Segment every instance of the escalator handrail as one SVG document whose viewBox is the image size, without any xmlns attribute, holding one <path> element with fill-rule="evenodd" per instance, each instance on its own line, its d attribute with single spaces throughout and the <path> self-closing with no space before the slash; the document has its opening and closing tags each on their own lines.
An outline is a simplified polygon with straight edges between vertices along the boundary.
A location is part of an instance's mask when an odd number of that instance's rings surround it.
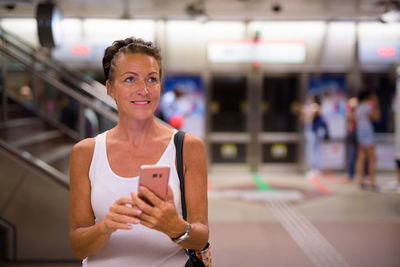
<svg viewBox="0 0 400 267">
<path fill-rule="evenodd" d="M 36 49 L 22 40 L 18 37 L 6 31 L 0 27 L 0 36 L 10 45 L 15 48 L 20 52 L 24 53 L 27 57 L 31 58 L 57 72 L 57 75 L 66 79 L 72 84 L 78 88 L 82 90 L 88 94 L 98 99 L 107 105 L 111 107 L 116 110 L 116 105 L 112 98 L 105 94 L 106 90 L 104 85 L 95 80 L 88 81 L 86 77 L 78 73 L 73 72 L 61 64 L 54 60 L 49 57 L 46 57 Z M 24 45 L 27 49 L 23 48 Z"/>
<path fill-rule="evenodd" d="M 12 46 L 29 57 L 37 61 L 58 72 L 58 74 L 68 74 L 68 76 L 74 76 L 71 79 L 88 82 L 83 75 L 71 71 L 61 64 L 54 60 L 49 56 L 44 53 L 42 53 L 36 48 L 32 45 L 23 40 L 19 37 L 5 30 L 0 26 L 0 35 L 7 44 Z"/>
<path fill-rule="evenodd" d="M 7 92 L 4 93 L 6 93 L 6 97 L 17 103 L 23 107 L 28 109 L 31 112 L 37 116 L 41 118 L 46 122 L 55 127 L 60 131 L 75 140 L 79 140 L 80 136 L 79 133 L 71 129 L 67 126 L 63 124 L 56 119 L 55 119 L 48 115 L 45 111 L 39 110 L 31 109 L 28 107 L 16 96 Z"/>
<path fill-rule="evenodd" d="M 11 146 L 4 141 L 0 139 L 0 148 L 6 152 L 8 156 L 12 156 L 15 160 L 16 159 L 27 167 L 32 168 L 36 171 L 40 172 L 40 173 L 45 175 L 55 182 L 67 189 L 69 189 L 69 179 L 67 175 L 59 171 L 45 162 L 33 156 L 29 153 L 25 151 L 20 150 Z"/>
<path fill-rule="evenodd" d="M 34 75 L 42 79 L 58 89 L 74 99 L 80 103 L 81 103 L 97 112 L 110 120 L 116 123 L 118 120 L 118 116 L 116 113 L 106 109 L 104 107 L 96 105 L 93 100 L 77 92 L 71 88 L 65 85 L 56 79 L 45 73 L 32 69 L 31 66 L 15 55 L 0 45 L 0 51 L 4 54 L 21 64 L 25 67 L 27 71 L 31 72 Z"/>
</svg>

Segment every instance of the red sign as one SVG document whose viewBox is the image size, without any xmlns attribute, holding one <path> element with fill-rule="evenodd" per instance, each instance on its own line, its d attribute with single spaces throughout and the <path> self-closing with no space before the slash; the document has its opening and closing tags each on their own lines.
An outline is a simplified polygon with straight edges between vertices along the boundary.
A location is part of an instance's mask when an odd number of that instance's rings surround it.
<svg viewBox="0 0 400 267">
<path fill-rule="evenodd" d="M 90 54 L 91 50 L 89 45 L 85 44 L 76 44 L 71 47 L 71 54 L 75 56 L 88 56 Z"/>
<path fill-rule="evenodd" d="M 378 56 L 381 58 L 395 58 L 396 56 L 396 48 L 391 46 L 381 46 L 383 47 L 379 47 L 377 53 L 378 51 Z"/>
</svg>

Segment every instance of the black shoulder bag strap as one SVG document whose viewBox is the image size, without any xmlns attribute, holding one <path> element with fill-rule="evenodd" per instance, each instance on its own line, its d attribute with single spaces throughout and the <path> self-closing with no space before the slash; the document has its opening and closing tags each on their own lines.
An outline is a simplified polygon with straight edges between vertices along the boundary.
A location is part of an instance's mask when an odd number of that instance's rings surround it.
<svg viewBox="0 0 400 267">
<path fill-rule="evenodd" d="M 187 218 L 187 213 L 185 197 L 184 175 L 183 170 L 183 143 L 185 132 L 181 131 L 178 131 L 175 135 L 174 137 L 174 141 L 176 150 L 176 156 L 178 176 L 180 181 L 181 200 L 182 212 L 182 216 L 185 221 Z M 189 259 L 186 264 L 185 267 L 204 267 L 204 265 L 202 261 L 195 255 L 195 251 L 193 250 L 188 249 Z"/>
<path fill-rule="evenodd" d="M 185 132 L 181 131 L 178 131 L 175 135 L 174 137 L 174 141 L 176 149 L 176 153 L 177 167 L 178 175 L 180 182 L 181 199 L 182 211 L 182 215 L 184 220 L 188 219 L 187 218 L 187 214 L 185 198 L 184 176 L 183 169 L 183 143 Z"/>
</svg>

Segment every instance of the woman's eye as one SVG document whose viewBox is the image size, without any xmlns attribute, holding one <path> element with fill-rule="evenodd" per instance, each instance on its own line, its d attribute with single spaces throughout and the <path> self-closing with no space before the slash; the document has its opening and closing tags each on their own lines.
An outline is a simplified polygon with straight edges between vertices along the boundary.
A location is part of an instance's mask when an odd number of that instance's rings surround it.
<svg viewBox="0 0 400 267">
<path fill-rule="evenodd" d="M 155 77 L 149 77 L 148 80 L 148 82 L 153 83 L 155 83 L 159 80 Z"/>
<path fill-rule="evenodd" d="M 134 81 L 134 77 L 128 77 L 124 80 L 127 82 L 133 82 Z"/>
</svg>

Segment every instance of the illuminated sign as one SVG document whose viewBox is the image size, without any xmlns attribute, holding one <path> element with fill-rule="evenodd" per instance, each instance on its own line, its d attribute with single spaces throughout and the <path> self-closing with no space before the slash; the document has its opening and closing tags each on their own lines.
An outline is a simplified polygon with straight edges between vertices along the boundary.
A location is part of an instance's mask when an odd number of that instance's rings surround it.
<svg viewBox="0 0 400 267">
<path fill-rule="evenodd" d="M 381 46 L 383 47 L 379 47 L 377 52 L 379 57 L 384 58 L 395 58 L 396 56 L 396 48 L 392 46 Z"/>
<path fill-rule="evenodd" d="M 208 48 L 207 52 L 209 61 L 218 63 L 229 62 L 236 62 L 240 63 L 253 62 L 278 63 L 292 63 L 296 64 L 304 62 L 306 57 L 306 44 L 302 41 L 263 41 L 255 42 L 251 40 L 241 40 L 239 41 L 212 41 L 208 44 Z"/>
<path fill-rule="evenodd" d="M 396 63 L 400 61 L 400 43 L 394 42 L 372 41 L 360 41 L 359 48 L 359 54 L 360 62 L 365 64 L 391 64 Z"/>
<path fill-rule="evenodd" d="M 71 54 L 75 56 L 86 56 L 90 55 L 91 50 L 89 45 L 85 44 L 75 44 L 71 46 Z"/>
</svg>

